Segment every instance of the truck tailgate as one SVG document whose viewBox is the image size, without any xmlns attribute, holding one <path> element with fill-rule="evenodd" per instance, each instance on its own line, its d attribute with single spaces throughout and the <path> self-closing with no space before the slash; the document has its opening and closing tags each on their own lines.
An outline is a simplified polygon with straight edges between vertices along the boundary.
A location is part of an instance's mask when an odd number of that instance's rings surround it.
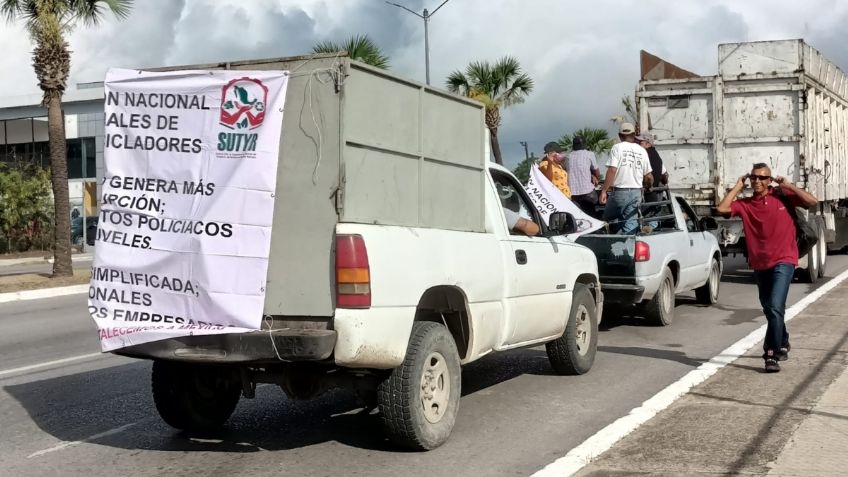
<svg viewBox="0 0 848 477">
<path fill-rule="evenodd" d="M 601 282 L 616 283 L 632 283 L 636 274 L 634 256 L 636 237 L 632 235 L 585 235 L 578 238 L 576 242 L 592 250 L 597 258 L 600 278 Z"/>
</svg>

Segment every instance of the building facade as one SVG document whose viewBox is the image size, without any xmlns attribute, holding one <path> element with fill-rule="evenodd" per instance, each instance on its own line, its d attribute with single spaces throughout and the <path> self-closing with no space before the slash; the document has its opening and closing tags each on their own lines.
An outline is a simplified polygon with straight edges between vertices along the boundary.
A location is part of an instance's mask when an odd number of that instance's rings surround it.
<svg viewBox="0 0 848 477">
<path fill-rule="evenodd" d="M 66 91 L 63 101 L 69 184 L 69 194 L 72 216 L 96 216 L 98 212 L 97 179 L 103 177 L 104 113 L 104 91 L 102 83 L 84 83 Z M 47 109 L 40 105 L 42 97 L 37 94 L 33 95 L 0 98 L 0 162 L 15 167 L 34 165 L 47 168 L 50 163 L 47 122 Z"/>
</svg>

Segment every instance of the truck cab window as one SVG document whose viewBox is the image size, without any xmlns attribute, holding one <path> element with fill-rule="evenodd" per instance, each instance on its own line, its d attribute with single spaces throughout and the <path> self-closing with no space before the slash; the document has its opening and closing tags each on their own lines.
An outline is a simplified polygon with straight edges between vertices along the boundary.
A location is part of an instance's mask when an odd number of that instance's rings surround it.
<svg viewBox="0 0 848 477">
<path fill-rule="evenodd" d="M 507 177 L 499 174 L 492 174 L 492 175 L 504 215 L 507 220 L 507 224 L 515 223 L 516 217 L 538 223 L 532 208 L 527 200 L 519 190 L 519 186 Z M 509 232 L 513 235 L 524 235 L 520 232 L 510 228 Z"/>
<path fill-rule="evenodd" d="M 685 220 L 686 225 L 688 232 L 699 232 L 700 228 L 698 224 L 698 219 L 694 212 L 688 204 L 680 198 L 678 196 L 677 200 L 678 204 L 681 208 L 682 214 Z"/>
</svg>

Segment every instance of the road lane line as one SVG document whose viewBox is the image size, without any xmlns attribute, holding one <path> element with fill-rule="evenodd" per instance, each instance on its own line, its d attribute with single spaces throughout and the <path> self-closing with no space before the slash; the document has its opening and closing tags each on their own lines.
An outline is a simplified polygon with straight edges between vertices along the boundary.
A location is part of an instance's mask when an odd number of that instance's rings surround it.
<svg viewBox="0 0 848 477">
<path fill-rule="evenodd" d="M 116 434 L 136 425 L 143 421 L 139 421 L 128 424 L 90 436 L 81 440 L 73 441 L 64 441 L 60 444 L 50 448 L 35 452 L 26 457 L 28 459 L 37 457 L 73 446 Z"/>
<path fill-rule="evenodd" d="M 99 356 L 107 356 L 103 353 L 98 353 L 93 353 L 65 358 L 57 360 L 46 362 L 0 371 L 0 377 L 10 374 L 15 374 L 36 369 L 69 363 Z"/>
<path fill-rule="evenodd" d="M 602 429 L 560 458 L 533 474 L 533 477 L 565 477 L 573 475 L 608 450 L 617 442 L 628 435 L 657 414 L 668 407 L 694 387 L 703 382 L 722 368 L 738 359 L 762 340 L 767 325 L 764 324 L 724 350 L 709 361 L 688 373 L 647 400 L 641 405 Z M 848 278 L 848 269 L 806 296 L 785 311 L 785 321 L 791 320 L 806 308 Z"/>
</svg>

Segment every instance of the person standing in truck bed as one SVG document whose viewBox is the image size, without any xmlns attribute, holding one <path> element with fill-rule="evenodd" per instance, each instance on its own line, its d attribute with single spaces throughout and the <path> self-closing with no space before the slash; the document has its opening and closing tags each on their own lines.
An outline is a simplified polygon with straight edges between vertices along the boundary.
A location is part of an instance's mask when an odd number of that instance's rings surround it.
<svg viewBox="0 0 848 477">
<path fill-rule="evenodd" d="M 546 178 L 558 188 L 567 198 L 571 199 L 572 193 L 569 187 L 568 179 L 568 175 L 562 164 L 564 157 L 562 154 L 563 151 L 557 142 L 550 142 L 545 145 L 544 150 L 545 154 L 539 165 L 540 170 Z"/>
<path fill-rule="evenodd" d="M 668 173 L 658 152 L 653 144 L 653 139 L 646 133 L 636 137 L 638 143 L 644 148 L 647 153 L 652 171 L 653 181 L 654 186 L 660 185 L 664 186 L 668 184 Z M 644 199 L 646 203 L 663 201 L 664 197 L 661 191 L 645 190 Z M 663 207 L 659 206 L 653 206 L 643 212 L 648 217 L 652 216 L 663 215 Z M 656 220 L 648 223 L 652 229 L 656 229 L 660 225 Z M 671 210 L 670 206 L 666 210 Z"/>
<path fill-rule="evenodd" d="M 584 138 L 576 135 L 572 141 L 572 150 L 566 157 L 566 171 L 568 175 L 568 182 L 572 195 L 571 199 L 581 210 L 591 216 L 595 217 L 595 208 L 598 202 L 597 192 L 595 188 L 599 181 L 600 173 L 594 152 L 586 150 Z"/>
<path fill-rule="evenodd" d="M 599 199 L 600 204 L 606 204 L 603 219 L 612 225 L 611 231 L 626 234 L 635 234 L 639 228 L 638 212 L 642 201 L 642 187 L 650 189 L 653 184 L 652 170 L 647 153 L 643 148 L 636 143 L 636 133 L 634 125 L 630 123 L 622 123 L 619 132 L 620 143 L 613 146 L 610 153 L 605 180 Z"/>
</svg>

